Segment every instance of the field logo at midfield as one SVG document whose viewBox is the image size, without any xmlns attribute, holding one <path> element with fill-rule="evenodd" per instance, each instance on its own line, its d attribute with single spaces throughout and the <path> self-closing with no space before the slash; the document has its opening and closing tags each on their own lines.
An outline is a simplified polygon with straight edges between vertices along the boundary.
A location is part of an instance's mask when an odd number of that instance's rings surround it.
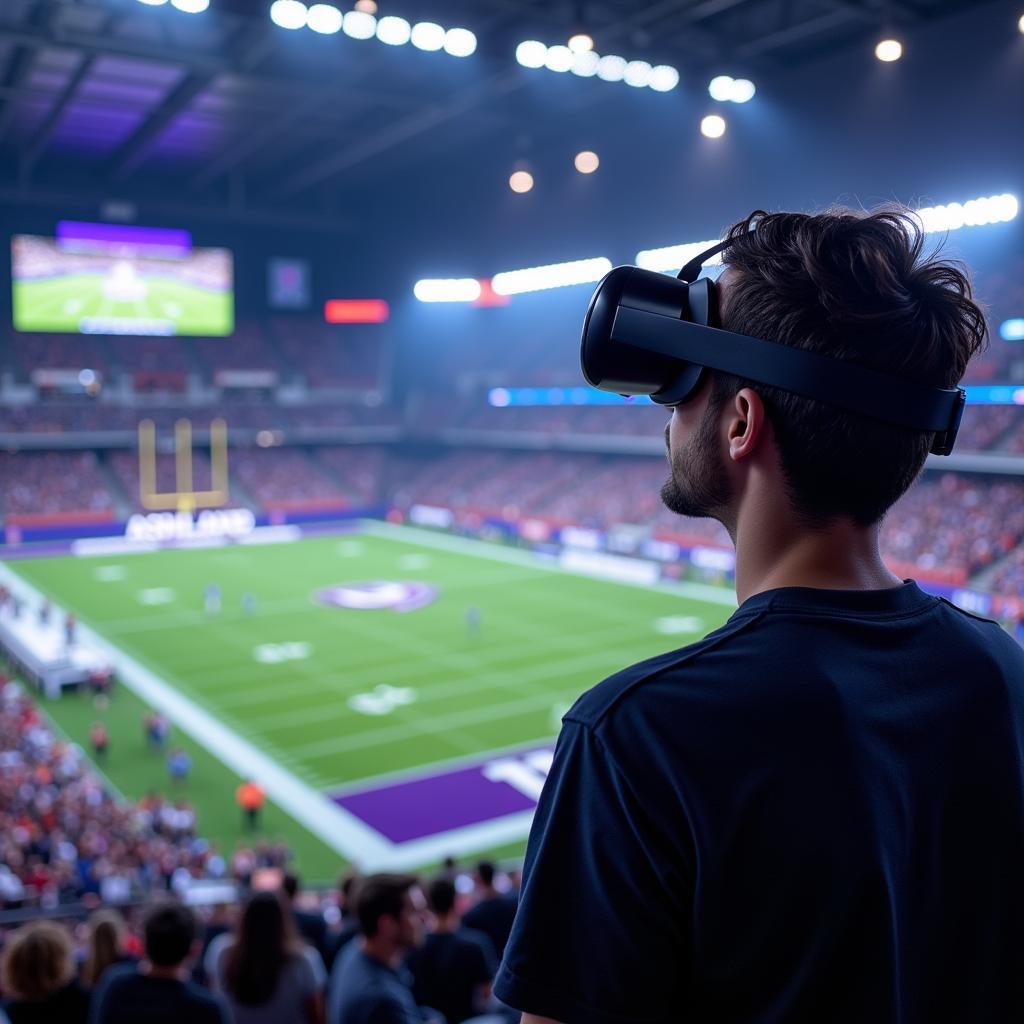
<svg viewBox="0 0 1024 1024">
<path fill-rule="evenodd" d="M 314 596 L 321 603 L 335 607 L 362 610 L 389 610 L 397 612 L 408 612 L 428 605 L 437 598 L 437 588 L 420 582 L 406 581 L 368 581 L 355 583 L 339 584 L 319 590 Z"/>
</svg>

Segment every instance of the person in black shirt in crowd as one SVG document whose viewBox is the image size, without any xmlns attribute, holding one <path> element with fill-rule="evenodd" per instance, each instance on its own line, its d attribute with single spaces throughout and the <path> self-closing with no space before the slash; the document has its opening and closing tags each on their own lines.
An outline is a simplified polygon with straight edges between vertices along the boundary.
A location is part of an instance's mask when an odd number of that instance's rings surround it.
<svg viewBox="0 0 1024 1024">
<path fill-rule="evenodd" d="M 409 986 L 410 979 L 402 964 L 405 954 L 421 942 L 425 901 L 414 876 L 377 874 L 359 881 L 356 897 L 356 912 L 360 927 L 360 937 L 349 944 L 336 960 L 330 979 L 327 1024 L 423 1024 L 424 1019 L 433 1020 L 417 1007 Z"/>
<path fill-rule="evenodd" d="M 93 997 L 90 1019 L 91 1024 L 225 1024 L 230 1024 L 230 1017 L 222 1000 L 188 981 L 187 960 L 198 952 L 195 920 L 190 910 L 176 902 L 165 902 L 150 908 L 144 922 L 145 960 L 137 967 L 111 967 L 105 973 Z"/>
<path fill-rule="evenodd" d="M 502 959 L 516 913 L 516 896 L 502 894 L 494 887 L 495 867 L 490 861 L 480 861 L 476 867 L 474 880 L 476 884 L 477 902 L 464 916 L 463 922 L 466 927 L 482 932 L 488 936 L 493 946 L 498 962 Z"/>
<path fill-rule="evenodd" d="M 0 1019 L 6 1018 L 12 1024 L 86 1024 L 89 1011 L 89 997 L 77 980 L 70 939 L 66 930 L 54 922 L 40 920 L 26 924 L 7 937 L 0 963 L 0 987 L 6 995 L 0 1004 Z"/>
<path fill-rule="evenodd" d="M 428 888 L 427 901 L 435 920 L 423 943 L 409 953 L 405 963 L 413 976 L 413 994 L 418 1004 L 428 1006 L 442 1013 L 448 1024 L 458 1024 L 485 1010 L 496 968 L 492 943 L 484 933 L 461 927 L 460 917 L 455 908 L 456 890 L 452 881 L 442 877 L 433 881 Z"/>
<path fill-rule="evenodd" d="M 878 553 L 879 521 L 923 468 L 933 436 L 720 373 L 708 371 L 694 398 L 674 408 L 666 433 L 670 472 L 661 496 L 675 513 L 716 518 L 728 528 L 736 547 L 737 612 L 704 640 L 623 670 L 584 695 L 566 715 L 530 838 L 516 923 L 495 987 L 501 1000 L 526 1012 L 523 1024 L 668 1024 L 672 1022 L 823 1024 L 997 1024 L 1024 1019 L 1024 652 L 996 625 L 891 575 Z M 985 338 L 984 319 L 962 270 L 932 254 L 922 259 L 923 231 L 910 216 L 895 210 L 873 213 L 755 214 L 728 231 L 720 293 L 724 329 L 826 354 L 924 386 L 953 388 Z"/>
<path fill-rule="evenodd" d="M 355 892 L 359 879 L 359 875 L 347 870 L 339 879 L 338 887 L 337 906 L 339 913 L 338 930 L 328 933 L 326 940 L 326 947 L 324 959 L 326 969 L 329 974 L 338 955 L 358 934 L 359 929 L 357 917 L 355 913 Z"/>
<path fill-rule="evenodd" d="M 327 946 L 327 924 L 322 913 L 304 910 L 296 907 L 296 898 L 300 888 L 299 878 L 294 873 L 285 873 L 282 882 L 282 893 L 286 898 L 298 931 L 305 941 L 319 953 L 321 958 L 325 957 Z"/>
</svg>

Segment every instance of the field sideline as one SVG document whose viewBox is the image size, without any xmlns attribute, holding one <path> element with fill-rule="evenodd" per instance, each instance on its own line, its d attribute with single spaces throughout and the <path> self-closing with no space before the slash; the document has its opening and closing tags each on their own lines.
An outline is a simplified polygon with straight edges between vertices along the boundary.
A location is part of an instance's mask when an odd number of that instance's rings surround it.
<svg viewBox="0 0 1024 1024">
<path fill-rule="evenodd" d="M 106 772 L 129 797 L 168 787 L 160 758 L 144 749 L 141 717 L 148 703 L 165 701 L 197 764 L 184 792 L 198 807 L 202 832 L 230 847 L 242 836 L 231 794 L 240 773 L 273 774 L 267 830 L 285 834 L 308 878 L 330 878 L 343 858 L 371 866 L 413 867 L 485 849 L 513 853 L 521 848 L 561 713 L 587 688 L 628 663 L 690 642 L 723 622 L 734 606 L 731 593 L 706 587 L 639 587 L 569 574 L 528 553 L 385 524 L 367 523 L 363 532 L 284 544 L 18 561 L 16 574 L 60 605 L 69 607 L 135 669 L 129 693 L 122 687 L 104 713 L 74 695 L 47 706 L 57 723 L 81 742 L 93 717 L 107 717 L 114 740 Z M 204 592 L 211 583 L 220 587 L 222 608 L 216 613 L 204 611 Z"/>
</svg>

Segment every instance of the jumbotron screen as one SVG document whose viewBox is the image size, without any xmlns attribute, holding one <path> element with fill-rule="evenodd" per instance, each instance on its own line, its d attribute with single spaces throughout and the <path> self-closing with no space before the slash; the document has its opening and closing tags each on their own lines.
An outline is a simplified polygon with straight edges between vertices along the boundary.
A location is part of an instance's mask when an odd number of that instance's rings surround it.
<svg viewBox="0 0 1024 1024">
<path fill-rule="evenodd" d="M 192 247 L 189 232 L 131 226 L 60 222 L 56 238 L 21 235 L 12 238 L 13 325 L 17 331 L 104 334 L 226 336 L 234 330 L 233 258 L 229 249 Z"/>
</svg>

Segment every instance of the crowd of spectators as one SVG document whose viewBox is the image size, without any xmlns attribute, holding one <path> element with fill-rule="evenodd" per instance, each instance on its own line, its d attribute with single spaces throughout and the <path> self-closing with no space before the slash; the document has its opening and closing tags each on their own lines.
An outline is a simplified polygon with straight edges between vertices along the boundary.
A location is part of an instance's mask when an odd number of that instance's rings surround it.
<svg viewBox="0 0 1024 1024">
<path fill-rule="evenodd" d="M 302 373 L 311 387 L 347 389 L 363 389 L 379 386 L 385 370 L 389 342 L 379 325 L 328 325 L 321 320 L 303 317 L 287 318 L 279 317 L 269 320 L 269 331 L 285 363 Z"/>
<path fill-rule="evenodd" d="M 269 448 L 265 449 L 237 449 L 231 452 L 230 471 L 254 500 L 267 509 L 292 505 L 296 506 L 334 500 L 340 506 L 348 503 L 344 491 L 305 451 L 295 448 Z"/>
<path fill-rule="evenodd" d="M 99 469 L 96 455 L 91 451 L 74 452 L 30 452 L 14 454 L 0 451 L 0 497 L 4 518 L 83 512 L 90 514 L 103 514 L 112 511 L 112 501 Z"/>
<path fill-rule="evenodd" d="M 514 919 L 517 900 L 516 875 L 502 876 L 507 889 L 498 891 L 494 866 L 482 861 L 471 879 L 450 866 L 428 883 L 407 875 L 346 876 L 336 894 L 301 893 L 295 876 L 277 874 L 243 893 L 238 903 L 191 909 L 170 895 L 128 908 L 95 910 L 84 925 L 58 913 L 0 933 L 0 1009 L 12 1024 L 136 1024 L 144 1019 L 152 1024 L 326 1024 L 513 1024 L 519 1015 L 496 1001 L 490 988 Z M 304 910 L 295 895 L 306 896 Z"/>
<path fill-rule="evenodd" d="M 120 905 L 158 891 L 184 892 L 196 879 L 225 879 L 255 870 L 255 864 L 281 861 L 282 852 L 269 846 L 257 851 L 241 849 L 229 863 L 216 847 L 198 836 L 195 812 L 184 799 L 168 800 L 156 793 L 134 804 L 117 798 L 90 769 L 79 747 L 56 737 L 20 684 L 0 677 L 0 907 L 38 906 L 51 909 L 89 899 Z"/>
</svg>

